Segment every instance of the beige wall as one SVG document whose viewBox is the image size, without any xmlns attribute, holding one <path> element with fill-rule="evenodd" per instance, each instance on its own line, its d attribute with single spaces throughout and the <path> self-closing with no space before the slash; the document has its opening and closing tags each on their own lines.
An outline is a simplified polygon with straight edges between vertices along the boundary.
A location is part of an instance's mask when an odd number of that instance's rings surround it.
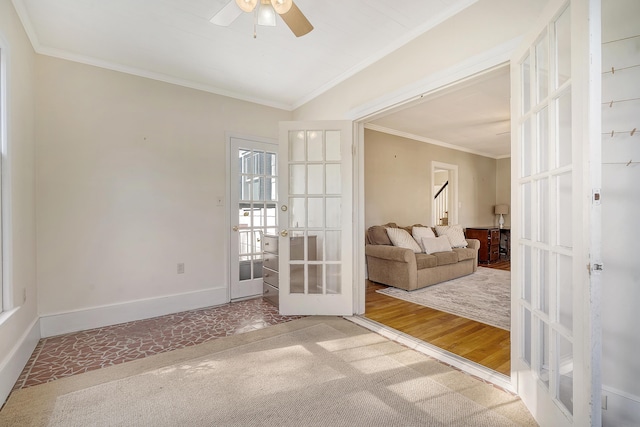
<svg viewBox="0 0 640 427">
<path fill-rule="evenodd" d="M 11 168 L 2 172 L 5 179 L 3 202 L 7 203 L 10 220 L 8 228 L 3 230 L 3 234 L 11 236 L 9 250 L 3 255 L 9 278 L 3 285 L 10 287 L 13 294 L 12 301 L 6 301 L 4 305 L 15 310 L 0 314 L 0 407 L 23 367 L 18 365 L 26 362 L 39 337 L 29 335 L 37 321 L 36 255 L 34 169 L 34 53 L 10 1 L 1 0 L 0 5 L 0 53 L 6 62 L 6 92 L 8 161 Z"/>
<path fill-rule="evenodd" d="M 496 160 L 496 204 L 505 204 L 509 206 L 509 212 L 511 212 L 511 158 L 505 158 Z M 504 216 L 505 222 L 505 226 L 511 226 L 511 215 L 509 214 Z M 498 225 L 498 217 L 495 217 L 495 225 Z"/>
<path fill-rule="evenodd" d="M 431 200 L 432 194 L 431 161 L 458 165 L 459 195 L 459 222 L 463 227 L 489 225 L 494 223 L 493 207 L 496 199 L 496 160 L 494 159 L 366 129 L 365 134 L 365 226 L 395 222 L 401 225 L 409 225 L 419 223 L 431 225 Z"/>
<path fill-rule="evenodd" d="M 464 62 L 477 55 L 481 55 L 498 46 L 521 36 L 535 20 L 547 1 L 536 0 L 479 0 L 471 6 L 378 61 L 352 77 L 297 109 L 294 113 L 297 120 L 330 119 L 341 119 L 345 117 L 345 113 L 362 105 Z"/>
<path fill-rule="evenodd" d="M 226 269 L 225 216 L 227 207 L 216 206 L 216 197 L 226 195 L 226 131 L 277 139 L 279 121 L 291 119 L 291 113 L 143 78 L 40 55 L 37 60 L 37 122 L 38 276 L 40 313 L 44 315 L 227 286 Z M 185 274 L 178 275 L 176 268 L 178 262 L 185 263 Z"/>
</svg>

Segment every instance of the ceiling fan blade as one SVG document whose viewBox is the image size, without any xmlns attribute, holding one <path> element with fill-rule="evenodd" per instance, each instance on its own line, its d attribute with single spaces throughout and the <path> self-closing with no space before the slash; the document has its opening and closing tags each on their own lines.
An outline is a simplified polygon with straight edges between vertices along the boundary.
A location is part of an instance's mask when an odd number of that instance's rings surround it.
<svg viewBox="0 0 640 427">
<path fill-rule="evenodd" d="M 237 6 L 235 0 L 230 0 L 219 12 L 210 19 L 210 22 L 217 25 L 224 26 L 229 26 L 236 19 L 242 14 L 242 10 Z"/>
<path fill-rule="evenodd" d="M 284 21 L 291 30 L 296 36 L 296 37 L 300 37 L 310 32 L 314 28 L 308 20 L 300 10 L 295 3 L 292 3 L 291 7 L 288 12 L 284 13 L 280 15 Z"/>
</svg>

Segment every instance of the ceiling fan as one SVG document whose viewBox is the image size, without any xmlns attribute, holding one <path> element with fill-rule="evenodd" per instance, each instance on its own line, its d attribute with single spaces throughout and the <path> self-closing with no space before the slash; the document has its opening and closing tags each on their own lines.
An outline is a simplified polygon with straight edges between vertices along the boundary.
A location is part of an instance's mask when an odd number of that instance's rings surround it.
<svg viewBox="0 0 640 427">
<path fill-rule="evenodd" d="M 230 0 L 210 21 L 217 25 L 228 26 L 244 12 L 256 12 L 256 25 L 275 26 L 276 13 L 280 16 L 296 37 L 300 37 L 310 32 L 314 28 L 298 7 L 294 4 L 292 0 Z M 254 38 L 257 37 L 254 30 Z"/>
</svg>

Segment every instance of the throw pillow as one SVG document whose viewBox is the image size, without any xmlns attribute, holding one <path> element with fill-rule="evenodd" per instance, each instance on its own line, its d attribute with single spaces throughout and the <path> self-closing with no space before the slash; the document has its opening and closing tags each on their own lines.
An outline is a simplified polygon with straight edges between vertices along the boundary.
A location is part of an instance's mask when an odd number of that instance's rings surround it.
<svg viewBox="0 0 640 427">
<path fill-rule="evenodd" d="M 401 228 L 386 228 L 387 233 L 389 238 L 394 245 L 402 248 L 411 249 L 415 253 L 421 253 L 422 250 L 418 244 L 409 233 L 405 230 Z"/>
<path fill-rule="evenodd" d="M 393 245 L 389 238 L 386 231 L 385 227 L 381 226 L 373 226 L 368 229 L 367 237 L 370 244 L 377 245 Z"/>
<path fill-rule="evenodd" d="M 415 240 L 422 246 L 423 252 L 425 251 L 424 245 L 422 243 L 422 238 L 435 238 L 435 235 L 430 227 L 418 226 L 414 226 L 412 230 L 412 235 Z"/>
<path fill-rule="evenodd" d="M 424 249 L 425 253 L 430 254 L 437 252 L 443 252 L 452 251 L 448 236 L 441 236 L 439 237 L 432 237 L 434 238 L 425 237 L 421 238 Z"/>
<path fill-rule="evenodd" d="M 436 233 L 440 236 L 444 236 L 446 235 L 449 239 L 452 248 L 465 247 L 469 246 L 466 241 L 463 229 L 460 225 L 443 226 L 435 225 Z"/>
</svg>

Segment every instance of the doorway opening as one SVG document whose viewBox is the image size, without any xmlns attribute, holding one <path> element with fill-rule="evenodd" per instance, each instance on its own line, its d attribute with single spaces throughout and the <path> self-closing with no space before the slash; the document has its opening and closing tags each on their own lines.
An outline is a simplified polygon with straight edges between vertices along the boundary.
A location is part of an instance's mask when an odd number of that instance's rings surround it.
<svg viewBox="0 0 640 427">
<path fill-rule="evenodd" d="M 503 62 L 493 67 L 459 79 L 421 96 L 419 101 L 410 101 L 399 107 L 373 113 L 360 122 L 364 129 L 361 135 L 363 173 L 362 186 L 366 191 L 364 198 L 364 228 L 394 222 L 401 226 L 420 224 L 432 226 L 461 224 L 464 228 L 484 225 L 494 225 L 493 207 L 499 200 L 509 201 L 510 193 L 498 198 L 496 180 L 498 158 L 509 158 L 510 142 L 510 84 L 508 63 Z M 377 291 L 387 286 L 371 282 L 363 277 L 364 306 L 362 310 L 364 318 L 375 321 L 379 332 L 384 333 L 381 329 L 394 330 L 390 334 L 413 340 L 411 346 L 422 346 L 426 353 L 511 390 L 510 367 L 511 344 L 510 331 L 494 327 L 427 307 L 383 295 Z M 446 123 L 452 128 L 449 134 L 462 133 L 463 126 L 478 143 L 476 148 L 466 148 L 447 143 L 444 137 L 433 138 L 410 127 L 412 122 L 425 123 L 425 116 L 418 107 L 435 100 L 441 105 L 449 104 L 450 111 L 439 111 L 439 116 L 430 121 L 434 129 L 445 115 L 463 117 L 469 109 L 475 109 L 474 117 L 459 121 L 459 126 Z M 379 173 L 381 162 L 415 161 L 410 166 L 395 165 L 394 185 L 404 186 L 395 193 L 405 192 L 403 200 L 399 198 L 389 201 L 389 190 L 383 196 L 387 203 L 383 203 L 376 193 L 385 183 L 369 179 L 371 174 Z M 384 135 L 385 142 L 373 146 L 367 143 L 375 133 Z M 507 153 L 497 154 L 491 150 L 492 140 Z M 436 200 L 445 190 L 448 194 L 439 207 Z M 404 124 L 409 130 L 393 127 L 394 123 Z M 500 269 L 510 271 L 510 265 L 507 261 Z M 446 129 L 438 128 L 436 134 L 446 135 Z M 423 185 L 410 187 L 412 180 Z M 458 185 L 464 195 L 461 200 L 458 193 Z M 478 156 L 484 158 L 482 162 L 473 161 Z M 493 166 L 493 172 L 487 172 L 488 164 Z M 419 174 L 420 168 L 424 172 L 423 179 Z M 436 114 L 439 107 L 429 113 Z M 482 101 L 474 101 L 475 95 Z M 412 206 L 407 209 L 398 206 Z M 492 102 L 494 96 L 500 98 Z M 464 98 L 466 105 L 461 107 Z"/>
</svg>

